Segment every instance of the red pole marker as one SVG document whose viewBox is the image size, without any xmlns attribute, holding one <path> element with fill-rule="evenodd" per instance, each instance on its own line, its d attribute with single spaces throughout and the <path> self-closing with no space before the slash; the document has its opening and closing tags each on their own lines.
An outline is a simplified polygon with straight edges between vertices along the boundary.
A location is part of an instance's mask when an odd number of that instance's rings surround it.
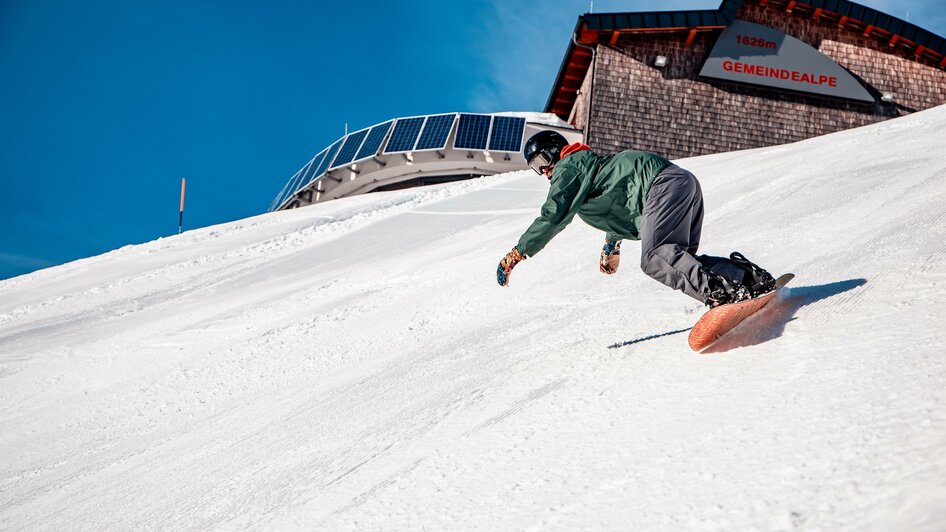
<svg viewBox="0 0 946 532">
<path fill-rule="evenodd" d="M 182 230 L 183 215 L 184 209 L 185 187 L 186 183 L 186 179 L 182 177 L 180 204 L 179 229 L 178 234 L 181 234 Z"/>
</svg>

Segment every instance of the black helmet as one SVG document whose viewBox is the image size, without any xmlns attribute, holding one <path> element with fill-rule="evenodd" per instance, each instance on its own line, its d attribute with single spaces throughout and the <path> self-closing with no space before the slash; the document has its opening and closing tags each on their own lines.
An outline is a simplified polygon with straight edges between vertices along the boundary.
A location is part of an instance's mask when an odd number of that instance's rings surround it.
<svg viewBox="0 0 946 532">
<path fill-rule="evenodd" d="M 545 169 L 549 166 L 558 162 L 560 158 L 560 152 L 568 143 L 564 136 L 557 132 L 552 130 L 545 130 L 535 134 L 529 138 L 525 145 L 523 154 L 527 162 L 538 174 L 542 175 Z"/>
</svg>

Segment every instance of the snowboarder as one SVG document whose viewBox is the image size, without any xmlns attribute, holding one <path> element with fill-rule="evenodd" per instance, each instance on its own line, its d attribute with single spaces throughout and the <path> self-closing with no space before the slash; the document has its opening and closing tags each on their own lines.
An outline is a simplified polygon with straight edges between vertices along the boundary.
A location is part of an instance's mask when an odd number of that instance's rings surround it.
<svg viewBox="0 0 946 532">
<path fill-rule="evenodd" d="M 775 284 L 772 276 L 736 251 L 729 258 L 695 255 L 699 245 L 703 215 L 702 191 L 694 175 L 656 154 L 638 151 L 626 151 L 612 155 L 597 155 L 586 144 L 570 143 L 558 132 L 547 130 L 533 135 L 524 146 L 524 156 L 533 170 L 549 179 L 551 188 L 539 215 L 497 267 L 497 281 L 502 286 L 508 286 L 510 275 L 516 264 L 537 253 L 577 215 L 589 225 L 606 232 L 605 243 L 600 256 L 599 270 L 607 275 L 615 273 L 619 265 L 621 240 L 641 240 L 641 268 L 650 277 L 711 307 L 744 300 L 772 290 Z"/>
</svg>

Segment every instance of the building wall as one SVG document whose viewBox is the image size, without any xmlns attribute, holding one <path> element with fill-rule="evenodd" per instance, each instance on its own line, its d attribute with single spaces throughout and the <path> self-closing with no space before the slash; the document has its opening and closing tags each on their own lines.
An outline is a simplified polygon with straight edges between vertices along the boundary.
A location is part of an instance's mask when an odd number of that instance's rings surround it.
<svg viewBox="0 0 946 532">
<path fill-rule="evenodd" d="M 567 121 L 584 132 L 587 127 L 589 95 L 591 88 L 592 75 L 586 75 L 580 88 L 579 88 L 576 100 Z"/>
<path fill-rule="evenodd" d="M 847 29 L 839 29 L 836 22 L 786 13 L 783 7 L 746 2 L 737 18 L 774 27 L 807 43 L 864 80 L 878 102 L 866 103 L 784 92 L 766 88 L 714 80 L 696 79 L 721 30 L 698 33 L 691 45 L 685 45 L 686 32 L 623 34 L 614 46 L 598 45 L 593 89 L 580 91 L 574 117 L 583 116 L 589 93 L 593 93 L 592 118 L 586 138 L 595 149 L 606 154 L 630 148 L 652 151 L 673 158 L 743 149 L 786 143 L 868 124 L 946 103 L 946 71 L 913 60 L 911 51 L 888 46 L 887 41 Z M 668 56 L 669 64 L 661 70 L 652 66 L 656 55 Z M 880 103 L 879 94 L 888 90 L 896 95 L 895 103 Z M 572 121 L 579 128 L 585 123 Z"/>
</svg>

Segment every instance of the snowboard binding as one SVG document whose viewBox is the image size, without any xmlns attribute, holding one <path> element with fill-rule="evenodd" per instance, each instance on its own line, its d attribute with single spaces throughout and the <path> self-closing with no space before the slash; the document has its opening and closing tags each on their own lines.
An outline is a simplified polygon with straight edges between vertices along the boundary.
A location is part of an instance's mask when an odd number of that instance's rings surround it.
<svg viewBox="0 0 946 532">
<path fill-rule="evenodd" d="M 770 292 L 775 289 L 776 281 L 770 273 L 748 260 L 745 256 L 738 252 L 733 252 L 730 256 L 730 260 L 746 272 L 742 282 L 748 290 L 751 298 Z"/>
<path fill-rule="evenodd" d="M 765 270 L 748 260 L 745 256 L 738 252 L 730 253 L 729 261 L 743 271 L 742 279 L 733 280 L 708 269 L 703 270 L 710 276 L 709 289 L 706 303 L 711 309 L 724 304 L 736 303 L 760 296 L 774 290 L 776 285 L 775 279 Z"/>
<path fill-rule="evenodd" d="M 710 289 L 706 303 L 711 309 L 724 304 L 734 303 L 746 300 L 752 297 L 748 288 L 741 283 L 727 280 L 725 277 L 708 271 L 710 278 Z"/>
</svg>

